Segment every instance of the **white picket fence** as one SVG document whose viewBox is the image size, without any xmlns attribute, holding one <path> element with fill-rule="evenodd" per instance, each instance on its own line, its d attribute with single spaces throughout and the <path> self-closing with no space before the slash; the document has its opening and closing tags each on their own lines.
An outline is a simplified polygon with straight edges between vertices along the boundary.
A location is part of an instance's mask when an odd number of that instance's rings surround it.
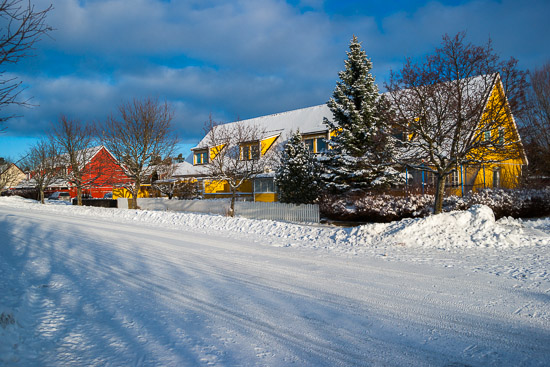
<svg viewBox="0 0 550 367">
<path fill-rule="evenodd" d="M 310 204 L 300 205 L 277 203 L 250 202 L 238 201 L 235 204 L 235 215 L 253 219 L 262 219 L 298 222 L 319 223 L 320 219 L 318 204 Z M 138 198 L 138 206 L 143 209 L 150 210 L 166 210 L 180 212 L 189 212 L 204 213 L 226 215 L 230 209 L 230 199 L 204 200 L 181 200 L 161 198 Z M 128 209 L 128 199 L 118 198 L 118 208 Z"/>
<path fill-rule="evenodd" d="M 170 200 L 166 198 L 138 198 L 137 204 L 142 209 L 167 211 L 165 210 L 180 212 L 190 212 L 225 215 L 229 212 L 230 206 L 230 202 L 227 200 L 178 200 L 174 199 Z M 128 207 L 128 199 L 124 198 L 117 199 L 118 208 L 127 209 Z"/>
<path fill-rule="evenodd" d="M 261 219 L 278 220 L 296 222 L 300 222 L 319 223 L 320 219 L 318 204 L 303 204 L 302 205 L 288 204 L 276 202 L 269 203 L 265 202 L 235 202 L 235 215 L 253 219 Z"/>
</svg>

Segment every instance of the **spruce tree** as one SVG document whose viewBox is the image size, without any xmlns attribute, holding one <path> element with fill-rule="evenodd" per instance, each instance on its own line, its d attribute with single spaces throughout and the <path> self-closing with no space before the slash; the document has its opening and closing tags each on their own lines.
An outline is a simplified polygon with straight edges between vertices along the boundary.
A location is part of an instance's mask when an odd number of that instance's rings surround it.
<svg viewBox="0 0 550 367">
<path fill-rule="evenodd" d="M 311 203 L 318 197 L 319 191 L 319 167 L 316 159 L 302 140 L 299 130 L 291 136 L 285 145 L 281 155 L 281 163 L 276 172 L 275 181 L 278 188 L 279 197 L 279 201 L 285 203 L 306 204 Z"/>
<path fill-rule="evenodd" d="M 345 62 L 345 70 L 341 71 L 332 98 L 326 103 L 333 113 L 334 121 L 323 120 L 331 132 L 335 130 L 336 134 L 329 142 L 330 150 L 322 157 L 323 169 L 323 179 L 325 187 L 328 191 L 339 193 L 361 191 L 385 187 L 401 183 L 402 179 L 396 170 L 392 168 L 392 162 L 394 146 L 391 137 L 387 134 L 389 130 L 385 116 L 389 110 L 388 104 L 380 94 L 374 78 L 370 72 L 372 68 L 372 63 L 354 35 Z"/>
</svg>

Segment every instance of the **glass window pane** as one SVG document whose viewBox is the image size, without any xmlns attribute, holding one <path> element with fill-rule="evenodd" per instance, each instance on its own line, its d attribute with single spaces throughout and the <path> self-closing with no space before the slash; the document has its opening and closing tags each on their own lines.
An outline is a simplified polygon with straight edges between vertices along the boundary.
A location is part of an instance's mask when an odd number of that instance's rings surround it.
<svg viewBox="0 0 550 367">
<path fill-rule="evenodd" d="M 251 159 L 253 159 L 255 160 L 260 158 L 260 152 L 259 147 L 258 145 L 254 145 L 252 146 L 251 147 Z"/>
<path fill-rule="evenodd" d="M 319 153 L 323 152 L 327 150 L 327 143 L 325 139 L 323 138 L 318 138 L 317 141 L 317 153 Z"/>
<path fill-rule="evenodd" d="M 305 139 L 305 141 L 304 141 L 309 150 L 312 152 L 314 151 L 314 139 Z"/>
<path fill-rule="evenodd" d="M 272 178 L 262 178 L 260 179 L 256 179 L 254 182 L 254 191 L 257 193 L 273 193 L 274 191 L 274 182 Z"/>
</svg>

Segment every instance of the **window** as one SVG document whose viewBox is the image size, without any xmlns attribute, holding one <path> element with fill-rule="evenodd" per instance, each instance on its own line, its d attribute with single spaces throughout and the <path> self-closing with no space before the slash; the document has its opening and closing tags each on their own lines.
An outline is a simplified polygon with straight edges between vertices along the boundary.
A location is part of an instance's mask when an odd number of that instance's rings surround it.
<svg viewBox="0 0 550 367">
<path fill-rule="evenodd" d="M 251 146 L 251 159 L 256 160 L 260 158 L 260 149 L 258 144 L 256 144 Z"/>
<path fill-rule="evenodd" d="M 195 152 L 194 155 L 194 161 L 195 165 L 203 165 L 208 163 L 208 158 L 207 151 L 202 151 L 200 152 Z"/>
<path fill-rule="evenodd" d="M 305 144 L 312 153 L 320 153 L 325 151 L 328 149 L 328 145 L 325 137 L 324 135 L 322 136 L 308 137 L 303 140 Z"/>
<path fill-rule="evenodd" d="M 435 187 L 436 185 L 437 177 L 435 173 L 430 171 L 422 171 L 421 177 L 423 186 L 431 186 Z"/>
<path fill-rule="evenodd" d="M 248 144 L 241 146 L 241 160 L 256 160 L 260 158 L 260 151 L 259 144 L 255 143 L 251 144 Z"/>
<path fill-rule="evenodd" d="M 250 152 L 250 146 L 242 146 L 241 149 L 241 160 L 249 160 Z"/>
<path fill-rule="evenodd" d="M 316 152 L 319 153 L 323 152 L 327 150 L 327 141 L 323 138 L 317 138 L 316 141 L 317 145 L 317 149 Z"/>
<path fill-rule="evenodd" d="M 449 176 L 448 181 L 451 186 L 459 186 L 461 181 L 460 180 L 460 172 L 456 169 L 454 170 L 453 170 Z"/>
<path fill-rule="evenodd" d="M 500 168 L 494 168 L 493 171 L 493 187 L 495 188 L 499 188 L 500 186 Z"/>
<path fill-rule="evenodd" d="M 500 145 L 504 145 L 505 139 L 505 129 L 503 128 L 499 128 L 498 133 L 498 144 Z"/>
<path fill-rule="evenodd" d="M 275 192 L 275 188 L 274 179 L 272 178 L 256 178 L 254 181 L 254 192 L 257 193 L 273 193 Z"/>
<path fill-rule="evenodd" d="M 307 146 L 310 151 L 310 152 L 314 152 L 315 145 L 314 144 L 314 139 L 310 138 L 312 139 L 305 139 L 304 142 L 306 146 Z"/>
</svg>

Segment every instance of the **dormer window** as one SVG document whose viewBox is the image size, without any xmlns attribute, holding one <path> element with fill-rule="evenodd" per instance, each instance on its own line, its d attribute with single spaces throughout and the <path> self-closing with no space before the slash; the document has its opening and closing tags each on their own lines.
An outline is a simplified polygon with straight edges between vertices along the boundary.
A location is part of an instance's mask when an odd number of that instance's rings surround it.
<svg viewBox="0 0 550 367">
<path fill-rule="evenodd" d="M 317 154 L 317 153 L 321 153 L 327 151 L 328 147 L 327 141 L 326 139 L 326 135 L 322 134 L 323 135 L 314 135 L 316 136 L 306 135 L 304 137 L 304 142 L 310 151 L 311 152 Z"/>
<path fill-rule="evenodd" d="M 197 165 L 203 165 L 208 163 L 208 151 L 206 150 L 202 151 L 198 151 L 194 152 L 194 164 Z"/>
<path fill-rule="evenodd" d="M 241 146 L 241 150 L 240 154 L 241 160 L 256 160 L 260 158 L 260 151 L 259 144 L 256 142 L 252 143 L 248 143 Z"/>
</svg>

